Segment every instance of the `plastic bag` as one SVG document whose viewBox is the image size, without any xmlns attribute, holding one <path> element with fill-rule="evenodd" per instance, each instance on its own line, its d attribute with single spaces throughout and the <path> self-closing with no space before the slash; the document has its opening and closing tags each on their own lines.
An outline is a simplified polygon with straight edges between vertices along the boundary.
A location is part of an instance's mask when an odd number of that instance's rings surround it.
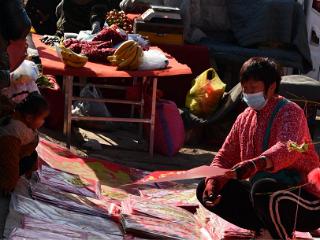
<svg viewBox="0 0 320 240">
<path fill-rule="evenodd" d="M 213 112 L 216 108 L 220 100 L 223 95 L 225 90 L 226 84 L 221 81 L 218 75 L 214 69 L 210 68 L 205 71 L 201 74 L 193 81 L 193 85 L 186 97 L 186 107 L 189 108 L 192 113 L 198 116 L 206 116 Z"/>
<path fill-rule="evenodd" d="M 58 239 L 60 240 L 64 240 L 85 239 L 85 233 L 76 235 L 77 234 L 72 234 L 71 238 L 70 236 L 65 236 L 63 230 L 59 231 L 61 232 L 41 231 L 34 230 L 19 228 L 14 228 L 10 234 L 8 239 L 14 240 L 33 239 L 39 239 L 54 240 Z"/>
<path fill-rule="evenodd" d="M 28 60 L 24 60 L 20 66 L 13 72 L 15 82 L 19 81 L 23 83 L 31 80 L 35 81 L 40 75 L 37 65 L 33 62 Z"/>
<path fill-rule="evenodd" d="M 93 233 L 89 232 L 84 229 L 76 229 L 76 228 L 45 219 L 40 219 L 34 218 L 27 216 L 23 216 L 21 220 L 21 226 L 17 227 L 20 231 L 13 230 L 10 235 L 8 239 L 20 239 L 15 237 L 24 237 L 28 239 L 32 237 L 28 235 L 32 233 L 33 239 L 51 239 L 45 235 L 50 233 L 54 240 L 58 239 L 60 240 L 64 239 L 81 240 L 90 240 L 88 239 L 103 240 L 107 237 L 97 235 Z"/>
<path fill-rule="evenodd" d="M 199 204 L 195 194 L 195 189 L 158 189 L 154 188 L 152 189 L 148 189 L 140 190 L 140 192 L 141 196 L 154 202 L 160 203 L 164 203 L 175 206 L 188 208 L 189 207 L 197 207 Z"/>
<path fill-rule="evenodd" d="M 148 49 L 149 47 L 149 41 L 144 38 L 139 34 L 128 34 L 128 40 L 133 40 L 139 43 L 140 46 L 144 49 Z"/>
<path fill-rule="evenodd" d="M 50 233 L 61 234 L 66 237 L 68 237 L 74 239 L 88 239 L 87 233 L 80 231 L 68 226 L 50 221 L 42 219 L 32 218 L 33 217 L 24 216 L 22 220 L 22 224 L 24 229 L 32 230 L 39 233 L 48 232 Z"/>
<path fill-rule="evenodd" d="M 86 31 L 80 31 L 77 37 L 75 38 L 78 40 L 92 41 L 93 38 L 96 37 L 97 34 L 91 34 L 93 33 L 89 30 L 84 30 Z"/>
<path fill-rule="evenodd" d="M 131 197 L 122 202 L 122 208 L 121 223 L 126 233 L 135 233 L 135 235 L 140 236 L 149 237 L 153 239 L 179 239 L 183 240 L 200 239 L 200 230 L 196 223 L 196 218 L 189 212 L 181 208 L 145 200 L 144 198 L 135 197 Z"/>
<path fill-rule="evenodd" d="M 88 197 L 80 196 L 75 194 L 64 192 L 53 187 L 40 183 L 35 183 L 30 185 L 30 190 L 32 198 L 54 206 L 67 210 L 84 214 L 106 218 L 118 219 L 120 212 L 120 208 L 117 206 L 115 201 L 109 200 L 104 200 L 104 201 Z"/>
<path fill-rule="evenodd" d="M 51 168 L 45 165 L 41 165 L 41 170 L 36 171 L 36 176 L 39 182 L 48 186 L 53 187 L 58 190 L 73 193 L 82 196 L 90 197 L 99 199 L 101 196 L 101 190 L 100 181 L 92 179 L 88 179 L 81 177 L 81 178 L 77 175 L 72 174 Z"/>
<path fill-rule="evenodd" d="M 11 201 L 11 207 L 10 212 L 12 211 L 35 218 L 53 222 L 74 228 L 76 230 L 83 230 L 89 233 L 92 233 L 96 235 L 103 236 L 102 240 L 103 239 L 117 240 L 123 239 L 121 230 L 117 224 L 113 221 L 108 219 L 95 216 L 78 213 L 59 208 L 51 205 L 46 204 L 42 202 L 33 200 L 29 197 L 25 197 L 17 194 L 13 194 Z"/>
<path fill-rule="evenodd" d="M 146 198 L 134 196 L 131 196 L 122 202 L 122 213 L 130 215 L 140 215 L 158 219 L 166 220 L 166 221 L 178 223 L 184 225 L 188 224 L 193 225 L 195 224 L 195 219 L 193 214 L 184 209 L 165 203 L 158 202 L 150 200 L 146 201 Z"/>
<path fill-rule="evenodd" d="M 37 86 L 36 81 L 40 75 L 37 65 L 33 62 L 28 60 L 24 60 L 20 66 L 11 74 L 11 82 L 9 87 L 2 90 L 1 93 L 16 103 L 18 103 L 25 99 L 28 94 L 35 91 L 39 93 L 39 90 Z"/>
<path fill-rule="evenodd" d="M 140 61 L 141 61 L 140 65 L 138 69 L 141 70 L 149 70 L 162 69 L 166 68 L 169 62 L 167 58 L 164 54 L 164 53 L 158 50 L 147 50 L 149 51 L 144 51 L 144 53 Z"/>
<path fill-rule="evenodd" d="M 139 237 L 145 237 L 151 239 L 159 239 L 182 240 L 190 240 L 201 239 L 200 234 L 200 229 L 196 225 L 186 224 L 185 225 L 178 223 L 160 219 L 150 217 L 141 215 L 131 215 L 123 214 L 121 220 L 122 226 L 126 233 L 133 233 Z"/>
<path fill-rule="evenodd" d="M 107 117 L 111 117 L 111 115 L 107 108 L 105 104 L 100 102 L 84 101 L 78 101 L 73 105 L 72 114 L 83 116 Z M 80 93 L 80 97 L 84 98 L 101 99 L 102 97 L 101 93 L 97 90 L 95 86 L 91 84 L 87 84 L 81 91 Z M 85 121 L 87 122 L 81 122 L 81 126 L 86 127 L 104 130 L 109 130 L 115 126 L 112 122 L 89 122 Z"/>
<path fill-rule="evenodd" d="M 95 216 L 69 211 L 58 207 L 58 206 L 49 205 L 40 201 L 36 201 L 30 197 L 28 189 L 29 183 L 24 177 L 20 177 L 14 192 L 11 196 L 10 209 L 6 222 L 4 235 L 6 238 L 14 227 L 21 227 L 21 223 L 23 220 L 23 216 L 34 218 L 48 222 L 48 221 L 63 225 L 66 227 L 74 229 L 74 231 L 78 231 L 85 232 L 91 235 L 92 234 L 99 236 L 99 238 L 90 238 L 93 239 L 118 240 L 123 240 L 122 233 L 118 225 L 112 220 Z"/>
</svg>

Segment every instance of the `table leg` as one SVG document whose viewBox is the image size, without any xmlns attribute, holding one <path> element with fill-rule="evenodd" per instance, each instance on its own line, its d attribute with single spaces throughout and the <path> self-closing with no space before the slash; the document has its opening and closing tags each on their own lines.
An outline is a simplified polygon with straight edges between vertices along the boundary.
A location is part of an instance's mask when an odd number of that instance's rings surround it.
<svg viewBox="0 0 320 240">
<path fill-rule="evenodd" d="M 158 79 L 157 78 L 153 78 L 152 81 L 153 81 L 152 94 L 151 116 L 150 131 L 149 148 L 149 153 L 151 157 L 153 157 L 154 145 L 154 139 L 155 121 L 155 117 L 156 105 L 156 101 L 157 83 Z"/>
<path fill-rule="evenodd" d="M 66 85 L 67 81 L 67 77 L 65 76 L 63 76 L 63 85 L 62 89 L 64 93 L 64 112 L 63 133 L 65 137 L 67 134 L 67 109 L 68 109 L 67 107 L 68 97 Z"/>
<path fill-rule="evenodd" d="M 71 138 L 71 125 L 72 119 L 71 121 L 72 113 L 72 107 L 73 87 L 73 76 L 64 76 L 63 82 L 64 88 L 65 97 L 64 116 L 64 134 L 66 137 L 67 147 L 70 148 Z"/>
<path fill-rule="evenodd" d="M 145 95 L 144 97 L 144 87 L 146 83 L 147 85 L 147 77 L 143 77 L 142 79 L 141 92 L 141 98 L 140 113 L 140 117 L 141 119 L 144 118 L 144 103 L 145 105 L 144 99 Z M 142 140 L 143 136 L 143 123 L 140 123 L 139 126 L 139 134 Z"/>
<path fill-rule="evenodd" d="M 134 105 L 131 105 L 131 109 L 130 116 L 132 119 L 134 117 L 135 107 Z M 134 88 L 137 84 L 138 78 L 136 77 L 134 77 L 132 81 L 132 85 Z"/>
</svg>

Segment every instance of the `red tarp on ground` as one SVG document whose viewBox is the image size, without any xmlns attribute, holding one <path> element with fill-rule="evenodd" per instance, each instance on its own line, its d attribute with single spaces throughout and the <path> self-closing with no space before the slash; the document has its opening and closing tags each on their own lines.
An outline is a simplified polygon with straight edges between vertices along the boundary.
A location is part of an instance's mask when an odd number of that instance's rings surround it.
<svg viewBox="0 0 320 240">
<path fill-rule="evenodd" d="M 121 186 L 119 185 L 130 183 L 144 176 L 146 174 L 144 172 L 136 169 L 130 168 L 120 165 L 101 160 L 90 158 L 83 158 L 79 157 L 68 150 L 58 145 L 48 141 L 41 139 L 39 144 L 37 150 L 39 157 L 42 161 L 46 163 L 53 168 L 74 174 L 91 179 L 98 179 L 102 184 L 104 183 L 110 186 Z"/>
<path fill-rule="evenodd" d="M 129 196 L 129 193 L 145 195 L 146 199 L 153 195 L 158 189 L 159 193 L 157 200 L 159 202 L 165 201 L 167 197 L 169 202 L 173 205 L 186 207 L 192 211 L 198 204 L 190 192 L 193 188 L 195 195 L 195 187 L 191 185 L 183 185 L 169 182 L 165 183 L 160 183 L 156 185 L 139 186 L 139 189 L 134 186 L 129 186 L 125 187 L 126 191 L 117 187 L 132 183 L 147 176 L 150 173 L 137 169 L 131 168 L 101 160 L 90 158 L 82 158 L 74 154 L 69 150 L 47 140 L 41 139 L 37 149 L 39 157 L 42 163 L 45 163 L 51 167 L 65 172 L 74 174 L 84 178 L 98 180 L 101 185 L 101 195 L 116 200 L 122 200 Z M 181 194 L 180 198 L 173 198 L 174 194 L 179 194 L 179 191 Z M 166 173 L 175 173 L 175 171 L 167 171 Z M 165 192 L 166 196 L 161 197 L 164 193 Z M 189 199 L 191 195 L 193 199 Z"/>
<path fill-rule="evenodd" d="M 40 162 L 48 164 L 50 167 L 70 173 L 78 175 L 87 179 L 94 179 L 99 181 L 101 185 L 101 192 L 102 198 L 105 197 L 120 201 L 128 197 L 129 192 L 118 188 L 121 185 L 130 183 L 139 179 L 146 175 L 145 172 L 137 169 L 131 168 L 101 160 L 90 158 L 82 158 L 74 154 L 70 151 L 54 143 L 41 139 L 37 149 L 38 154 L 41 161 Z M 137 191 L 137 189 L 132 188 L 128 191 Z"/>
</svg>

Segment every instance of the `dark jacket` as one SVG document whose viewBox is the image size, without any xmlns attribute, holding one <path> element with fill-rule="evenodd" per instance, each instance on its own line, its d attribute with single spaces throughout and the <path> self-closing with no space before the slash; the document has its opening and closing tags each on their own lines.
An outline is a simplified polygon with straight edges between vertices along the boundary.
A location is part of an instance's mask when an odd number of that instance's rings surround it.
<svg viewBox="0 0 320 240">
<path fill-rule="evenodd" d="M 56 13 L 56 8 L 60 1 L 61 0 L 28 0 L 28 1 L 25 8 L 32 22 L 33 27 L 37 33 L 42 35 L 46 34 L 50 35 L 54 35 L 56 31 L 57 20 Z"/>
<path fill-rule="evenodd" d="M 90 30 L 93 22 L 97 21 L 101 22 L 100 23 L 102 27 L 105 21 L 105 16 L 108 11 L 115 9 L 119 9 L 120 0 L 63 0 L 60 6 L 57 7 L 57 15 L 58 19 L 57 26 L 57 35 L 60 35 L 65 32 L 69 32 L 78 33 L 82 30 Z"/>
<path fill-rule="evenodd" d="M 10 70 L 9 58 L 7 53 L 7 49 L 8 45 L 11 40 L 16 40 L 25 38 L 29 32 L 31 27 L 31 23 L 25 10 L 20 0 L 0 0 L 0 89 L 9 86 L 10 82 Z"/>
</svg>

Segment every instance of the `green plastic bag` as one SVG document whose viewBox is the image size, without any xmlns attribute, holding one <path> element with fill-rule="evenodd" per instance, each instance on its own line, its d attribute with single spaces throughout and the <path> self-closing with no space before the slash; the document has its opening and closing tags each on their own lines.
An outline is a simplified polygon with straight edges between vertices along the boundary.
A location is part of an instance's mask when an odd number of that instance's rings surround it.
<svg viewBox="0 0 320 240">
<path fill-rule="evenodd" d="M 193 80 L 192 87 L 188 93 L 186 97 L 186 107 L 189 108 L 192 113 L 198 116 L 207 116 L 213 112 L 217 107 L 219 102 L 225 91 L 226 84 L 222 82 L 215 70 L 211 68 L 205 71 L 201 74 L 195 79 Z"/>
</svg>

